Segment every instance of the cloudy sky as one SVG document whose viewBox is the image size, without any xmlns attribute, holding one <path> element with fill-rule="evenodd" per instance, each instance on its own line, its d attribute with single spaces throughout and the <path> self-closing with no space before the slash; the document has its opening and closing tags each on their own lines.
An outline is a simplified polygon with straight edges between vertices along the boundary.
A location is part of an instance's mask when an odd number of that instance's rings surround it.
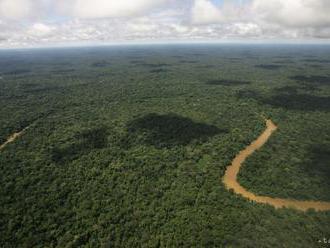
<svg viewBox="0 0 330 248">
<path fill-rule="evenodd" d="M 305 41 L 330 43 L 330 0 L 0 0 L 0 48 L 15 47 L 48 46 L 137 42 L 213 41 L 220 42 L 248 42 L 263 41 L 272 42 L 283 41 L 298 42 Z"/>
</svg>

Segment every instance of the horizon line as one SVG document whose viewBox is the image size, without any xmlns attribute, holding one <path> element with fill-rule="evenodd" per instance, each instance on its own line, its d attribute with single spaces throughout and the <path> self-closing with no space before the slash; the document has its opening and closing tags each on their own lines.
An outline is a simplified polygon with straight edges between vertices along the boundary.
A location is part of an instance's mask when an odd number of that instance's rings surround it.
<svg viewBox="0 0 330 248">
<path fill-rule="evenodd" d="M 319 45 L 330 46 L 330 40 L 318 40 L 312 39 L 314 40 L 166 40 L 152 41 L 148 40 L 144 41 L 123 41 L 103 42 L 93 41 L 83 42 L 61 43 L 54 43 L 42 45 L 41 44 L 35 45 L 17 46 L 13 46 L 1 47 L 0 45 L 0 50 L 22 50 L 35 49 L 70 48 L 107 47 L 126 46 L 134 46 L 157 45 L 212 45 L 210 44 L 217 45 Z"/>
</svg>

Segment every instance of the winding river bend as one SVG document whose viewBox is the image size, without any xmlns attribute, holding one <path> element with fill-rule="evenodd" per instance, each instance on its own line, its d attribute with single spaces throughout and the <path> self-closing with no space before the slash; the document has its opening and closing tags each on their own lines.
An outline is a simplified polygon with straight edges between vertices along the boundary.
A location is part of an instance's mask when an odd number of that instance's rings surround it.
<svg viewBox="0 0 330 248">
<path fill-rule="evenodd" d="M 259 203 L 272 205 L 276 208 L 284 208 L 282 207 L 298 209 L 302 211 L 306 211 L 309 209 L 314 209 L 318 211 L 323 211 L 330 210 L 330 202 L 316 201 L 303 201 L 291 199 L 275 198 L 264 196 L 258 196 L 241 186 L 237 180 L 237 176 L 241 167 L 248 156 L 263 146 L 271 136 L 274 131 L 276 131 L 277 127 L 271 120 L 266 120 L 266 128 L 262 134 L 259 137 L 243 150 L 238 153 L 232 162 L 227 168 L 225 174 L 223 178 L 223 182 L 227 189 L 232 189 L 235 193 L 240 195 L 248 199 Z"/>
<path fill-rule="evenodd" d="M 285 207 L 290 208 L 294 208 L 299 210 L 306 211 L 309 209 L 314 209 L 318 211 L 325 211 L 330 210 L 330 202 L 318 201 L 303 201 L 291 199 L 275 198 L 264 196 L 259 196 L 249 191 L 240 185 L 237 180 L 237 176 L 241 167 L 248 156 L 249 156 L 254 152 L 262 147 L 268 140 L 271 136 L 274 131 L 276 131 L 277 127 L 271 120 L 266 120 L 266 128 L 262 134 L 259 137 L 243 150 L 239 152 L 233 160 L 231 164 L 227 168 L 225 174 L 223 178 L 223 182 L 227 189 L 232 189 L 235 193 L 240 195 L 248 199 L 259 203 L 272 205 L 276 208 L 281 208 Z M 0 151 L 4 149 L 9 143 L 13 142 L 23 134 L 29 127 L 27 127 L 19 132 L 12 134 L 4 143 L 0 145 Z"/>
</svg>

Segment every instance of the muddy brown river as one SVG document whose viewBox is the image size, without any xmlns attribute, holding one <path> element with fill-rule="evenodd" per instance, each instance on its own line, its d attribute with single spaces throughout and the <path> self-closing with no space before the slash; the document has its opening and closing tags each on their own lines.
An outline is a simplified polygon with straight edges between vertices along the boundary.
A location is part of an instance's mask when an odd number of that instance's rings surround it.
<svg viewBox="0 0 330 248">
<path fill-rule="evenodd" d="M 283 207 L 296 209 L 306 211 L 309 209 L 314 209 L 318 211 L 323 211 L 330 210 L 330 202 L 316 201 L 303 201 L 291 199 L 275 198 L 264 196 L 255 195 L 255 194 L 242 187 L 237 180 L 237 176 L 241 167 L 248 156 L 262 147 L 267 141 L 271 136 L 274 131 L 276 131 L 277 127 L 271 120 L 266 120 L 266 128 L 262 134 L 259 137 L 243 150 L 238 153 L 232 162 L 227 168 L 225 174 L 223 178 L 223 182 L 227 189 L 231 189 L 237 194 L 252 201 L 259 203 L 272 205 L 276 208 L 283 208 Z"/>
<path fill-rule="evenodd" d="M 246 158 L 259 149 L 264 145 L 271 136 L 274 131 L 276 131 L 277 127 L 271 120 L 266 120 L 266 128 L 262 134 L 259 137 L 243 150 L 239 152 L 233 160 L 231 164 L 227 168 L 225 174 L 223 178 L 223 182 L 227 189 L 231 189 L 237 194 L 241 195 L 241 196 L 258 203 L 267 204 L 274 206 L 276 208 L 281 208 L 285 207 L 290 208 L 294 208 L 299 210 L 306 211 L 309 209 L 314 209 L 318 211 L 323 211 L 330 210 L 330 202 L 314 201 L 303 201 L 291 199 L 275 198 L 264 196 L 258 196 L 241 186 L 237 180 L 238 173 Z M 9 143 L 13 142 L 23 134 L 28 128 L 28 127 L 21 131 L 13 134 L 2 144 L 0 146 L 0 151 L 4 149 Z"/>
<path fill-rule="evenodd" d="M 7 139 L 4 143 L 0 145 L 0 151 L 4 149 L 9 143 L 13 142 L 23 134 L 28 128 L 27 126 L 26 128 L 19 132 L 14 133 L 9 137 Z"/>
</svg>

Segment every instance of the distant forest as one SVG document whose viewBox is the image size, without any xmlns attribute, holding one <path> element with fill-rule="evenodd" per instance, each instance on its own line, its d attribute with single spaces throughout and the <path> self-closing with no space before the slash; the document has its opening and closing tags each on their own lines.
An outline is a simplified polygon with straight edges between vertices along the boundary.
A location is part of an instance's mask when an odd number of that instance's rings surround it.
<svg viewBox="0 0 330 248">
<path fill-rule="evenodd" d="M 238 180 L 244 187 L 259 195 L 306 200 L 330 201 L 330 47 L 326 46 L 178 45 L 160 46 L 129 46 L 93 48 L 34 49 L 0 51 L 0 144 L 4 143 L 9 136 L 28 127 L 21 136 L 0 151 L 0 247 L 273 247 L 321 247 L 319 241 L 330 237 L 330 213 L 311 210 L 304 212 L 293 209 L 278 209 L 249 201 L 227 190 L 221 181 L 226 168 L 238 152 L 259 136 L 265 127 L 264 118 L 271 118 L 278 126 L 278 130 L 261 150 L 249 157 L 240 172 Z"/>
</svg>

